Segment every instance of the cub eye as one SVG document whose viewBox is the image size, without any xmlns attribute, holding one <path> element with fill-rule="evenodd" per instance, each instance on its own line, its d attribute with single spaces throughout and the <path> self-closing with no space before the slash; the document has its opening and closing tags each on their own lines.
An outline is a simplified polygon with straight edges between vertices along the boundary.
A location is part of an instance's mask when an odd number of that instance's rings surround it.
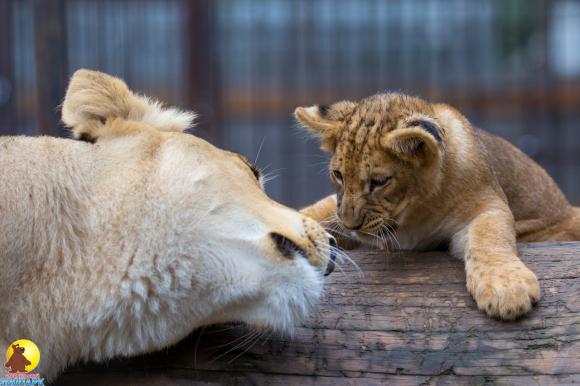
<svg viewBox="0 0 580 386">
<path fill-rule="evenodd" d="M 382 187 L 387 185 L 391 178 L 390 176 L 385 176 L 387 177 L 375 178 L 371 179 L 369 184 L 370 190 L 371 191 L 375 190 L 374 189 Z"/>
<path fill-rule="evenodd" d="M 332 173 L 334 177 L 338 182 L 342 183 L 343 179 L 343 177 L 340 171 L 336 170 L 333 170 Z"/>
</svg>

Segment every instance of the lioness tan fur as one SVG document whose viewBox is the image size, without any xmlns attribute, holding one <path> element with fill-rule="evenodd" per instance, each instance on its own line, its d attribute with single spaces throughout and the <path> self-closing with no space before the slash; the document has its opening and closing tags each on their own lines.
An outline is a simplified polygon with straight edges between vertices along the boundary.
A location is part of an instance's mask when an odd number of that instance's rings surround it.
<svg viewBox="0 0 580 386">
<path fill-rule="evenodd" d="M 572 207 L 543 168 L 505 140 L 473 127 L 461 113 L 446 104 L 432 104 L 417 98 L 394 93 L 371 96 L 358 102 L 342 101 L 329 106 L 300 107 L 295 110 L 296 119 L 321 140 L 322 148 L 331 153 L 330 176 L 338 192 L 307 208 L 303 212 L 324 224 L 344 228 L 368 243 L 387 242 L 404 249 L 426 249 L 448 246 L 453 254 L 465 260 L 467 287 L 479 307 L 490 315 L 504 319 L 513 319 L 528 312 L 540 296 L 539 280 L 517 257 L 516 241 L 580 240 L 580 209 Z"/>
<path fill-rule="evenodd" d="M 12 341 L 25 338 L 36 342 L 42 354 L 37 372 L 50 380 L 70 363 L 88 360 L 100 361 L 119 356 L 128 356 L 159 349 L 177 342 L 197 327 L 214 323 L 238 321 L 287 333 L 305 316 L 320 297 L 330 255 L 329 236 L 315 221 L 269 199 L 262 189 L 259 174 L 243 156 L 219 149 L 183 130 L 191 125 L 192 114 L 162 107 L 159 103 L 132 93 L 120 79 L 84 69 L 73 74 L 63 107 L 63 119 L 76 136 L 95 143 L 46 137 L 0 137 L 0 318 L 0 349 L 5 350 Z"/>
</svg>

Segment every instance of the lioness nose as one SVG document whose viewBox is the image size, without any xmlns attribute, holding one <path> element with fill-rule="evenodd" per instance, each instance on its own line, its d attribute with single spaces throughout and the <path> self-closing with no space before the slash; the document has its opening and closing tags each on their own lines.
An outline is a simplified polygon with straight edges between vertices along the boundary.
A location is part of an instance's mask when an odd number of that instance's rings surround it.
<svg viewBox="0 0 580 386">
<path fill-rule="evenodd" d="M 273 231 L 270 235 L 281 254 L 287 258 L 292 258 L 293 253 L 297 252 L 302 254 L 305 258 L 307 257 L 302 249 L 293 241 L 285 236 L 281 234 Z"/>
<path fill-rule="evenodd" d="M 329 239 L 330 252 L 330 256 L 325 273 L 325 277 L 329 275 L 333 272 L 335 268 L 336 252 L 337 244 L 335 238 L 331 236 Z"/>
</svg>

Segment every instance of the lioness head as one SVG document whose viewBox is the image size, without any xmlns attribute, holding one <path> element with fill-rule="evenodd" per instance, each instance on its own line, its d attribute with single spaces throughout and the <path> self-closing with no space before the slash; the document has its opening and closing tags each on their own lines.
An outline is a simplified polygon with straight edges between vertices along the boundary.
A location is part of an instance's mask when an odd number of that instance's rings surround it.
<svg viewBox="0 0 580 386">
<path fill-rule="evenodd" d="M 131 168 L 140 176 L 130 183 L 140 188 L 124 196 L 128 206 L 142 199 L 147 201 L 135 232 L 153 227 L 163 242 L 154 264 L 144 263 L 143 268 L 135 267 L 135 277 L 146 276 L 149 283 L 167 278 L 169 284 L 155 285 L 159 302 L 180 298 L 169 309 L 177 308 L 181 318 L 197 321 L 198 325 L 241 321 L 286 332 L 311 309 L 321 294 L 324 274 L 330 273 L 334 266 L 332 239 L 316 222 L 272 200 L 265 194 L 260 171 L 242 155 L 220 149 L 199 138 L 182 131 L 192 125 L 193 114 L 162 106 L 157 101 L 132 93 L 120 79 L 96 71 L 80 70 L 73 75 L 63 106 L 63 120 L 73 131 L 74 137 L 92 142 L 101 152 L 115 154 L 116 159 L 126 159 L 124 164 L 112 165 L 110 169 Z M 144 249 L 144 254 L 155 254 L 157 246 L 152 240 L 142 240 L 137 247 Z M 151 299 L 143 307 L 150 307 Z"/>
<path fill-rule="evenodd" d="M 379 94 L 364 99 L 359 102 L 342 101 L 328 106 L 299 107 L 295 111 L 296 119 L 321 140 L 322 149 L 332 153 L 329 169 L 331 179 L 337 191 L 337 208 L 338 216 L 345 228 L 352 230 L 363 240 L 368 240 L 383 231 L 388 232 L 403 221 L 406 213 L 440 189 L 443 172 L 442 161 L 446 154 L 445 138 L 446 134 L 444 122 L 448 119 L 447 106 L 434 105 L 420 99 L 398 94 Z"/>
</svg>

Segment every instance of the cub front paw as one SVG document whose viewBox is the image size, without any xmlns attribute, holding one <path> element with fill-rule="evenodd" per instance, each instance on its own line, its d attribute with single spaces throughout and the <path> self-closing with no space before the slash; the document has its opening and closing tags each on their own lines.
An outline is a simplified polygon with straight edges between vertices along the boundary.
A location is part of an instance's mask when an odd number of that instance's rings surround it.
<svg viewBox="0 0 580 386">
<path fill-rule="evenodd" d="M 540 289 L 538 279 L 520 260 L 507 263 L 490 266 L 483 264 L 474 264 L 467 269 L 467 287 L 480 309 L 484 311 L 490 316 L 506 320 L 513 320 L 529 312 L 533 305 L 540 300 Z"/>
</svg>

